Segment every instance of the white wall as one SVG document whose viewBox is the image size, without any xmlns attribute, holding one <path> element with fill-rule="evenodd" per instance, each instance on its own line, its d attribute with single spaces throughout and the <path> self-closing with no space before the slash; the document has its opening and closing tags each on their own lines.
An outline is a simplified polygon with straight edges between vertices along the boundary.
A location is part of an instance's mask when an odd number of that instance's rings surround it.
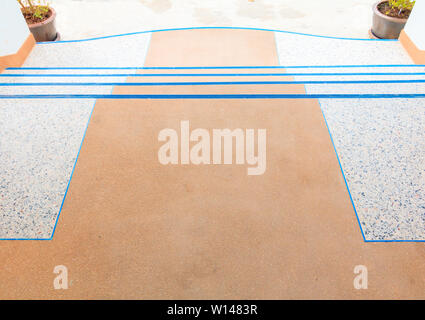
<svg viewBox="0 0 425 320">
<path fill-rule="evenodd" d="M 0 25 L 0 56 L 15 54 L 20 48 L 29 35 L 30 33 L 28 27 L 22 14 L 20 10 L 20 6 L 16 0 L 0 0 L 0 10 L 1 14 Z"/>
<path fill-rule="evenodd" d="M 404 29 L 406 33 L 413 42 L 418 48 L 420 50 L 425 50 L 425 0 L 416 0 L 415 5 L 409 18 Z"/>
</svg>

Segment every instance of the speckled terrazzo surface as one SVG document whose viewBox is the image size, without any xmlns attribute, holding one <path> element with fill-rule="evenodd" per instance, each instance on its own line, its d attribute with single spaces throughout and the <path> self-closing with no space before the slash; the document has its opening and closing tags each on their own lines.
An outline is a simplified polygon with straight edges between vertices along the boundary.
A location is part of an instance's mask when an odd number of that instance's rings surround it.
<svg viewBox="0 0 425 320">
<path fill-rule="evenodd" d="M 398 41 L 375 41 L 347 40 L 324 38 L 282 33 L 275 33 L 276 44 L 278 49 L 281 65 L 287 66 L 294 65 L 349 65 L 378 64 L 412 64 L 411 60 Z"/>
<path fill-rule="evenodd" d="M 357 213 L 365 239 L 369 241 L 382 240 L 425 240 L 425 99 L 320 99 L 320 104 L 332 137 Z M 330 65 L 344 65 L 411 64 L 412 62 L 398 42 L 354 41 L 304 37 L 294 35 L 276 34 L 276 39 L 281 65 L 307 65 L 311 66 Z M 425 93 L 425 84 L 399 84 L 347 84 L 305 85 L 307 93 Z M 297 73 L 322 72 L 346 73 L 351 72 L 373 73 L 380 72 L 425 72 L 424 67 L 386 68 L 328 68 L 294 69 Z M 423 75 L 380 76 L 298 76 L 295 80 L 356 80 L 425 79 Z"/>
<path fill-rule="evenodd" d="M 4 100 L 0 100 L 0 239 L 47 239 L 51 237 L 70 177 L 95 100 L 91 99 L 83 100 L 70 99 L 48 100 Z M 82 67 L 105 66 L 143 66 L 150 35 L 136 35 L 127 37 L 112 38 L 90 42 L 81 42 L 62 44 L 41 44 L 36 46 L 23 67 Z M 111 93 L 112 86 L 90 87 L 79 86 L 75 87 L 57 86 L 53 87 L 0 87 L 0 94 L 95 93 Z M 1 78 L 0 82 L 76 82 L 87 81 L 87 78 L 16 78 Z M 125 77 L 90 77 L 91 82 L 112 82 L 125 81 Z M 60 73 L 98 73 L 92 70 L 61 70 Z M 31 70 L 24 73 L 53 73 L 46 70 Z M 23 71 L 10 70 L 3 73 L 23 73 Z M 103 74 L 115 72 L 103 70 Z M 134 72 L 126 69 L 126 73 Z"/>
<path fill-rule="evenodd" d="M 347 100 L 328 100 L 322 99 L 321 105 L 334 141 L 366 239 L 371 240 L 412 240 L 425 238 L 425 99 L 390 99 L 368 100 L 364 99 L 347 102 Z"/>
<path fill-rule="evenodd" d="M 24 100 L 20 101 L 12 100 L 1 100 L 0 105 L 0 144 L 1 148 L 0 159 L 1 166 L 0 183 L 0 238 L 49 238 L 52 232 L 66 188 L 70 175 L 94 101 L 86 101 L 82 103 L 77 100 L 68 100 L 60 102 L 44 100 Z"/>
</svg>

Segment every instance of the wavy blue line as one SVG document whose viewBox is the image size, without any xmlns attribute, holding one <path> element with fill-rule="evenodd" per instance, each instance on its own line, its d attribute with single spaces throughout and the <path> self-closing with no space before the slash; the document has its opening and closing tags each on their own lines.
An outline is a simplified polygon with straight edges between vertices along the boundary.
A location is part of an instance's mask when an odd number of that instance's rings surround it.
<svg viewBox="0 0 425 320">
<path fill-rule="evenodd" d="M 226 29 L 247 30 L 266 31 L 282 33 L 297 35 L 315 37 L 320 38 L 342 40 L 367 41 L 377 41 L 379 42 L 398 41 L 398 39 L 374 39 L 358 38 L 342 37 L 338 37 L 319 35 L 310 34 L 290 31 L 282 30 L 269 29 L 265 28 L 241 27 L 183 27 L 181 28 L 174 28 L 160 29 L 144 31 L 135 32 L 113 35 L 104 36 L 77 40 L 67 40 L 51 42 L 39 42 L 38 44 L 44 45 L 47 44 L 73 43 L 105 39 L 118 37 L 136 35 L 140 34 L 162 32 L 171 31 L 192 30 L 215 29 Z"/>
</svg>

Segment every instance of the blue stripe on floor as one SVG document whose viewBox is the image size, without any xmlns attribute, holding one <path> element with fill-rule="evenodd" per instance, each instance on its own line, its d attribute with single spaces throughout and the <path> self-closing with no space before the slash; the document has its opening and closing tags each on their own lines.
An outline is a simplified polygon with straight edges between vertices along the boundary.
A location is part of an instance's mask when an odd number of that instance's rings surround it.
<svg viewBox="0 0 425 320">
<path fill-rule="evenodd" d="M 294 68 L 298 69 L 321 68 L 364 68 L 405 67 L 425 67 L 425 65 L 407 64 L 390 64 L 386 65 L 332 65 L 296 66 L 205 66 L 183 67 L 10 67 L 5 70 L 124 70 L 128 69 L 135 70 L 182 70 L 215 69 L 287 69 Z"/>
<path fill-rule="evenodd" d="M 387 72 L 377 73 L 371 72 L 369 73 L 192 73 L 181 73 L 177 74 L 169 73 L 165 74 L 155 73 L 140 74 L 128 73 L 115 74 L 111 73 L 107 74 L 0 74 L 0 77 L 74 77 L 217 77 L 240 76 L 343 76 L 382 75 L 425 75 L 425 72 Z"/>
<path fill-rule="evenodd" d="M 110 85 L 117 86 L 184 86 L 207 85 L 254 85 L 277 84 L 370 84 L 403 83 L 425 83 L 425 79 L 402 80 L 396 79 L 394 80 L 340 80 L 342 81 L 334 80 L 308 81 L 233 81 L 225 82 L 227 81 L 217 82 L 39 82 L 17 83 L 0 83 L 0 86 L 112 86 Z"/>
<path fill-rule="evenodd" d="M 400 98 L 425 98 L 425 93 L 421 94 L 411 93 L 403 93 L 399 94 L 153 94 L 124 94 L 120 95 L 112 94 L 29 94 L 7 95 L 0 95 L 0 99 L 326 99 L 365 99 Z"/>
</svg>

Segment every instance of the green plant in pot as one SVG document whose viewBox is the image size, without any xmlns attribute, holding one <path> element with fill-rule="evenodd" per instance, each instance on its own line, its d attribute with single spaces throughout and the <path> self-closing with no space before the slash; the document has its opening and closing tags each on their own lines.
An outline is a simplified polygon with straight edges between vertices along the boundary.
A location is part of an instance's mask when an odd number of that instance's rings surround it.
<svg viewBox="0 0 425 320">
<path fill-rule="evenodd" d="M 55 24 L 56 14 L 55 10 L 45 1 L 41 0 L 17 0 L 21 8 L 22 13 L 28 25 L 30 30 L 34 37 L 37 42 L 52 41 L 59 40 L 59 35 L 56 30 Z"/>
<path fill-rule="evenodd" d="M 371 35 L 378 38 L 389 39 L 397 39 L 399 36 L 401 31 L 404 27 L 416 1 L 410 0 L 385 0 L 377 2 L 373 6 L 373 23 L 371 31 Z"/>
</svg>

